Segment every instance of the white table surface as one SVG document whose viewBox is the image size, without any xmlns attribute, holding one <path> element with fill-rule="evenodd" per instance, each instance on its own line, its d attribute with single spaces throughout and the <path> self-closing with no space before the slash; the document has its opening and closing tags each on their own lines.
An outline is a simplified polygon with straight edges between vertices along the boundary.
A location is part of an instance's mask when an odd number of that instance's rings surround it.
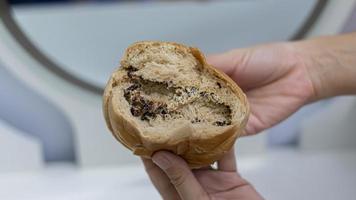
<svg viewBox="0 0 356 200">
<path fill-rule="evenodd" d="M 282 200 L 287 199 L 291 200 L 316 199 L 328 200 L 345 199 L 356 199 L 356 150 L 351 151 L 318 153 L 305 153 L 289 150 L 274 151 L 261 157 L 248 157 L 239 159 L 239 166 L 241 174 L 255 186 L 266 199 Z M 103 199 L 107 200 L 128 199 L 159 199 L 158 194 L 151 185 L 142 167 L 141 166 L 107 167 L 85 170 L 81 170 L 69 165 L 54 165 L 43 171 L 37 172 L 16 173 L 0 174 L 0 199 L 5 200 L 78 200 L 86 200 Z"/>
</svg>

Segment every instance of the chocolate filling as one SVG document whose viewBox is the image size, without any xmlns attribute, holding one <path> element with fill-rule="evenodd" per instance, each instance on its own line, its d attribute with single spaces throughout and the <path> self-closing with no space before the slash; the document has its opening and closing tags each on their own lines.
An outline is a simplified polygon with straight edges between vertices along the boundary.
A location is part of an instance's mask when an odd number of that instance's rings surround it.
<svg viewBox="0 0 356 200">
<path fill-rule="evenodd" d="M 157 82 L 145 80 L 133 73 L 138 70 L 130 66 L 127 70 L 127 76 L 131 85 L 124 89 L 124 97 L 130 105 L 130 111 L 132 115 L 139 118 L 144 121 L 148 121 L 153 120 L 159 116 L 163 119 L 170 117 L 177 117 L 181 114 L 179 108 L 175 109 L 169 109 L 166 103 L 173 102 L 181 106 L 194 102 L 199 102 L 212 107 L 221 107 L 222 113 L 225 117 L 214 122 L 212 124 L 216 126 L 223 126 L 231 124 L 231 111 L 230 107 L 218 102 L 218 98 L 215 94 L 204 91 L 198 91 L 198 89 L 194 87 L 187 87 L 185 88 L 173 86 L 172 81 L 168 82 Z M 156 87 L 156 91 L 167 96 L 166 101 L 154 101 L 147 98 L 147 93 L 151 93 L 154 87 Z M 204 119 L 196 117 L 190 123 L 199 123 L 204 122 Z M 221 88 L 220 82 L 217 87 Z"/>
<path fill-rule="evenodd" d="M 164 117 L 168 113 L 166 104 L 160 102 L 156 102 L 148 100 L 141 96 L 141 92 L 137 90 L 142 87 L 141 86 L 140 84 L 134 83 L 129 87 L 124 90 L 124 96 L 131 106 L 130 110 L 132 115 L 136 117 L 140 117 L 142 121 L 143 120 L 148 120 L 154 118 L 158 115 L 160 115 Z"/>
</svg>

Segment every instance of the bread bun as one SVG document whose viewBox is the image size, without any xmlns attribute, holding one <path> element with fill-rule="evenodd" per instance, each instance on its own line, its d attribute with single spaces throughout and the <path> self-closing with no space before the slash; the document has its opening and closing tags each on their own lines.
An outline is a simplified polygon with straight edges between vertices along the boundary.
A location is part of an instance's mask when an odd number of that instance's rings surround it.
<svg viewBox="0 0 356 200">
<path fill-rule="evenodd" d="M 115 138 L 135 154 L 143 157 L 150 158 L 156 150 L 167 150 L 179 155 L 186 160 L 191 168 L 197 168 L 211 164 L 220 159 L 225 153 L 231 149 L 236 139 L 242 132 L 248 119 L 249 111 L 248 103 L 245 95 L 242 91 L 228 76 L 207 64 L 203 54 L 196 48 L 188 47 L 180 44 L 165 42 L 146 41 L 136 43 L 128 47 L 120 63 L 121 65 L 112 75 L 106 86 L 103 98 L 103 110 L 107 125 Z"/>
</svg>

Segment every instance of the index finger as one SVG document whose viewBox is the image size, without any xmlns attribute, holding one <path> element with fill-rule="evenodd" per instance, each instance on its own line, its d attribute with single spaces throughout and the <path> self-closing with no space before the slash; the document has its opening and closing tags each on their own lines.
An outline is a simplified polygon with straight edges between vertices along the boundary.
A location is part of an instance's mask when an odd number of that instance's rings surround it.
<svg viewBox="0 0 356 200">
<path fill-rule="evenodd" d="M 171 199 L 180 200 L 180 199 L 179 195 L 167 176 L 157 165 L 153 163 L 151 159 L 141 158 L 145 167 L 145 169 L 151 181 L 158 191 L 164 200 L 165 199 Z"/>
</svg>

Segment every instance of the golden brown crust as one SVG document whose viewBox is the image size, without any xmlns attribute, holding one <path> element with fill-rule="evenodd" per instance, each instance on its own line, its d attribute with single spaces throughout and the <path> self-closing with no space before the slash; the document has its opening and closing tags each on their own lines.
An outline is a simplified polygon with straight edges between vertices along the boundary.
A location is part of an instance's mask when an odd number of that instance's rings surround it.
<svg viewBox="0 0 356 200">
<path fill-rule="evenodd" d="M 247 122 L 249 113 L 249 107 L 246 96 L 241 89 L 237 86 L 235 82 L 226 75 L 208 64 L 207 63 L 204 56 L 197 48 L 187 47 L 180 44 L 169 42 L 163 42 L 164 43 L 174 45 L 178 48 L 189 48 L 197 60 L 201 62 L 203 68 L 207 68 L 208 72 L 218 77 L 226 83 L 240 99 L 242 108 L 245 114 L 242 120 L 239 124 L 233 124 L 221 130 L 221 133 L 215 134 L 211 134 L 211 137 L 199 137 L 193 138 L 189 126 L 184 126 L 172 131 L 179 133 L 177 137 L 160 141 L 155 138 L 146 137 L 133 121 L 126 119 L 124 114 L 116 107 L 112 100 L 113 86 L 115 83 L 115 71 L 111 77 L 105 89 L 103 97 L 103 110 L 106 122 L 109 129 L 117 140 L 119 141 L 136 155 L 142 156 L 148 158 L 152 156 L 155 151 L 162 150 L 167 150 L 179 155 L 186 160 L 191 168 L 197 168 L 211 164 L 222 157 L 222 155 L 231 149 L 236 139 L 242 132 Z M 146 42 L 139 42 L 132 45 L 127 49 L 121 62 L 121 65 L 126 66 L 125 59 L 130 51 L 135 48 L 140 48 L 148 43 L 150 44 L 155 43 L 162 44 L 162 42 L 152 42 L 148 41 Z M 188 134 L 180 134 L 182 133 L 190 133 Z"/>
</svg>

